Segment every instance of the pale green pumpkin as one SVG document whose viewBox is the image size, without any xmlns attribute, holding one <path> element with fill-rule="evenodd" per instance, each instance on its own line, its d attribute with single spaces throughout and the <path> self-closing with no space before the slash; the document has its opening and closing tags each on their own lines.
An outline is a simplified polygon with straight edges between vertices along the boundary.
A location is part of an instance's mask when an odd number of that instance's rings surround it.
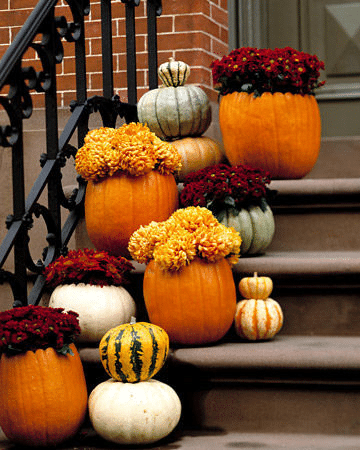
<svg viewBox="0 0 360 450">
<path fill-rule="evenodd" d="M 240 252 L 242 255 L 247 254 L 256 254 L 263 253 L 270 244 L 273 238 L 275 230 L 275 223 L 273 214 L 271 209 L 265 200 L 263 198 L 262 201 L 261 206 L 251 206 L 246 208 L 242 208 L 238 213 L 235 209 L 231 208 L 223 211 L 217 215 L 219 222 L 227 226 L 233 227 L 240 234 L 242 241 Z"/>
</svg>

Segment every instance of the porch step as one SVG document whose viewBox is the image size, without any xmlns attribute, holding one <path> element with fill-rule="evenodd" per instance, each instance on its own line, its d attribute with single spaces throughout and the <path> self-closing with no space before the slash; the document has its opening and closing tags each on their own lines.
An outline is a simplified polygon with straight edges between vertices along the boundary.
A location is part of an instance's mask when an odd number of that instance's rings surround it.
<svg viewBox="0 0 360 450">
<path fill-rule="evenodd" d="M 272 251 L 291 251 L 308 250 L 317 251 L 332 250 L 336 251 L 343 250 L 360 250 L 360 227 L 359 223 L 360 203 L 360 177 L 358 178 L 317 179 L 287 180 L 275 180 L 271 182 L 270 187 L 277 192 L 271 204 L 275 219 L 275 234 L 273 240 L 268 249 Z"/>
<path fill-rule="evenodd" d="M 360 447 L 360 437 L 355 436 L 306 434 L 264 433 L 254 433 L 222 432 L 218 430 L 207 429 L 209 430 L 190 430 L 183 433 L 178 431 L 159 442 L 152 445 L 131 447 L 140 450 L 227 450 L 231 449 L 254 450 L 333 450 L 358 450 Z M 94 450 L 99 449 L 116 450 L 123 447 L 106 441 L 99 437 L 93 429 L 84 429 L 79 436 L 69 442 L 57 447 L 63 450 Z M 0 432 L 0 448 L 3 450 L 13 449 L 18 448 L 6 440 L 2 440 Z"/>
<path fill-rule="evenodd" d="M 301 433 L 343 435 L 360 437 L 360 382 L 358 376 L 360 365 L 360 358 L 357 354 L 360 343 L 360 338 L 314 337 L 286 336 L 282 335 L 269 342 L 238 342 L 224 343 L 209 347 L 174 349 L 169 360 L 170 377 L 183 401 L 185 421 L 200 429 L 215 429 L 224 433 Z"/>
</svg>

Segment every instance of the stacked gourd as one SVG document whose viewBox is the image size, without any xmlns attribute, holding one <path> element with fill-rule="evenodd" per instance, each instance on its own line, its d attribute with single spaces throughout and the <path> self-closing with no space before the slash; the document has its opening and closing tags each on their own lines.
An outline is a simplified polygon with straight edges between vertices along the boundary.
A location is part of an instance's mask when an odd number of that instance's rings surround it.
<svg viewBox="0 0 360 450">
<path fill-rule="evenodd" d="M 120 444 L 147 444 L 155 442 L 166 436 L 176 427 L 181 415 L 181 404 L 178 396 L 174 390 L 168 385 L 152 378 L 162 367 L 167 357 L 169 349 L 169 338 L 166 332 L 161 327 L 145 322 L 136 323 L 133 318 L 130 323 L 117 326 L 107 331 L 101 340 L 99 347 L 101 361 L 105 370 L 111 378 L 95 387 L 89 398 L 89 417 L 96 432 L 106 440 Z"/>
<path fill-rule="evenodd" d="M 235 329 L 237 334 L 242 338 L 250 340 L 267 340 L 273 338 L 280 330 L 283 324 L 283 313 L 279 303 L 269 297 L 273 288 L 273 283 L 271 278 L 263 276 L 259 278 L 256 271 L 253 277 L 246 277 L 241 279 L 239 283 L 239 289 L 240 293 L 245 299 L 238 302 L 235 314 Z"/>
<path fill-rule="evenodd" d="M 211 121 L 211 109 L 209 100 L 204 90 L 193 84 L 185 84 L 190 73 L 190 67 L 186 63 L 170 58 L 168 62 L 161 64 L 158 70 L 158 74 L 163 83 L 161 87 L 149 91 L 142 96 L 138 103 L 138 117 L 140 122 L 146 123 L 150 130 L 163 140 L 170 140 L 181 156 L 182 160 L 182 167 L 178 175 L 179 182 L 189 173 L 220 162 L 224 159 L 223 151 L 218 142 L 203 135 L 210 125 Z"/>
</svg>

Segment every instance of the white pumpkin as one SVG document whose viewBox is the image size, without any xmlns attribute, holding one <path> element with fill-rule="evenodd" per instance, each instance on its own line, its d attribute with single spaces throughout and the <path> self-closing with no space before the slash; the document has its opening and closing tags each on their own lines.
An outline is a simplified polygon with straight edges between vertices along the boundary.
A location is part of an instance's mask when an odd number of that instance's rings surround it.
<svg viewBox="0 0 360 450">
<path fill-rule="evenodd" d="M 271 209 L 265 200 L 263 198 L 262 206 L 251 206 L 247 208 L 242 208 L 237 215 L 231 211 L 233 210 L 228 210 L 221 213 L 222 218 L 218 218 L 219 222 L 227 226 L 235 228 L 240 234 L 242 241 L 240 252 L 242 255 L 249 254 L 258 254 L 263 253 L 265 249 L 269 246 L 273 238 L 275 230 L 275 223 L 273 214 Z"/>
<path fill-rule="evenodd" d="M 118 444 L 149 444 L 157 441 L 165 437 L 175 428 L 179 421 L 181 413 L 181 402 L 174 389 L 162 382 L 152 379 L 135 383 L 124 383 L 110 379 L 95 387 L 89 397 L 89 417 L 95 431 L 104 439 Z"/>
<path fill-rule="evenodd" d="M 56 287 L 51 296 L 49 302 L 49 307 L 60 308 L 67 310 L 73 310 L 79 314 L 79 321 L 81 333 L 78 338 L 78 342 L 85 343 L 98 343 L 106 332 L 110 329 L 118 325 L 125 323 L 130 322 L 131 317 L 136 315 L 136 305 L 133 299 L 126 289 L 121 286 L 98 286 L 81 283 L 79 284 L 61 285 Z"/>
</svg>

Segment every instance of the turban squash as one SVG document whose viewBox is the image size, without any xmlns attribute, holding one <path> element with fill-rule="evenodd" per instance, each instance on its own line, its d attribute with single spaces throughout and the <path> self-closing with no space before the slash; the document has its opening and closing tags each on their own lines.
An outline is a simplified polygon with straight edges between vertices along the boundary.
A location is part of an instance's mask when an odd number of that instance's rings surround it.
<svg viewBox="0 0 360 450">
<path fill-rule="evenodd" d="M 319 108 L 314 96 L 279 92 L 273 93 L 266 92 L 256 98 L 253 93 L 233 92 L 222 97 L 219 110 L 219 122 L 224 144 L 224 151 L 231 165 L 246 164 L 269 171 L 272 179 L 294 179 L 301 178 L 310 172 L 317 160 L 320 148 L 321 130 L 321 122 Z"/>
</svg>

